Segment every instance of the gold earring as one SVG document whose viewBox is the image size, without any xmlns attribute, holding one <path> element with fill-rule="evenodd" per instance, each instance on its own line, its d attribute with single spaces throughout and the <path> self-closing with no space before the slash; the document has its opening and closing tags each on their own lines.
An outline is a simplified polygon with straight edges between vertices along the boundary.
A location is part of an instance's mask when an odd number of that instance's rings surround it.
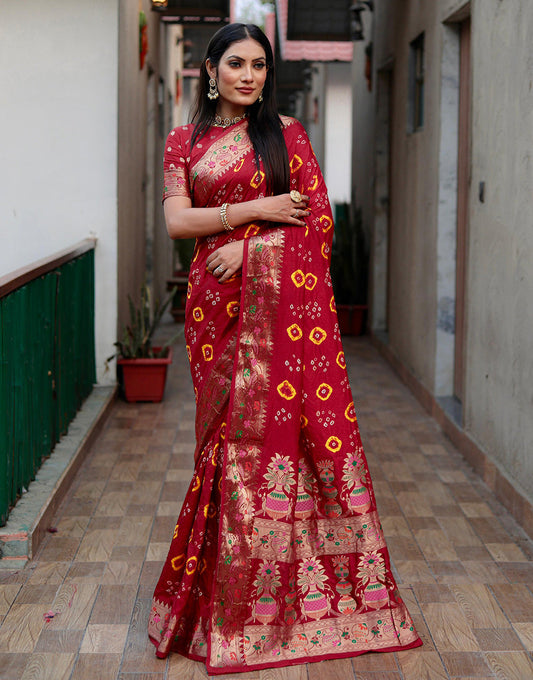
<svg viewBox="0 0 533 680">
<path fill-rule="evenodd" d="M 261 103 L 263 102 L 263 92 L 262 90 L 258 98 L 258 102 Z"/>
<path fill-rule="evenodd" d="M 207 93 L 207 97 L 211 100 L 215 100 L 219 97 L 219 93 L 217 88 L 217 84 L 215 80 L 216 79 L 210 78 L 209 81 L 209 92 Z"/>
</svg>

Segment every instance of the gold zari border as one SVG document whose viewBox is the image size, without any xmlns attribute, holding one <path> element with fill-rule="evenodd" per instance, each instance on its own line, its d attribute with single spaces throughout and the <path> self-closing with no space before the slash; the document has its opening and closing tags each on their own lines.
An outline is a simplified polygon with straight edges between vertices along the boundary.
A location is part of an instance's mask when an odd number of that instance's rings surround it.
<svg viewBox="0 0 533 680">
<path fill-rule="evenodd" d="M 361 517 L 354 516 L 331 519 L 296 520 L 290 524 L 275 520 L 256 518 L 253 525 L 252 538 L 252 557 L 290 563 L 299 560 L 320 555 L 339 555 L 344 553 L 369 552 L 385 547 L 385 543 L 377 512 L 370 512 Z"/>
</svg>

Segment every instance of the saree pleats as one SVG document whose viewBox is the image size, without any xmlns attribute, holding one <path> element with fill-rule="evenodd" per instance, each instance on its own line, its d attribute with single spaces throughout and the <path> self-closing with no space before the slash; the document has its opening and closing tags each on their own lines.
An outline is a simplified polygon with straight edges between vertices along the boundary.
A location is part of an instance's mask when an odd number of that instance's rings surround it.
<svg viewBox="0 0 533 680">
<path fill-rule="evenodd" d="M 329 270 L 333 223 L 323 179 L 302 126 L 289 118 L 285 130 L 291 168 L 291 187 L 311 196 L 307 228 L 245 225 L 234 237 L 246 239 L 241 278 L 219 286 L 205 270 L 205 259 L 217 240 L 199 245 L 191 280 L 186 337 L 197 398 L 197 444 L 194 474 L 155 594 L 149 630 L 160 657 L 174 650 L 196 659 L 204 659 L 210 673 L 226 673 L 357 655 L 365 652 L 405 649 L 421 644 L 409 614 L 395 584 L 360 435 L 339 332 Z M 244 201 L 256 195 L 261 178 L 254 170 L 252 154 L 245 154 L 214 181 L 216 201 L 230 200 L 236 190 Z M 215 139 L 205 156 L 212 160 L 218 143 Z M 249 177 L 248 195 L 243 189 L 244 177 Z M 218 181 L 226 180 L 222 193 Z"/>
<path fill-rule="evenodd" d="M 234 351 L 234 343 L 229 343 L 213 369 L 206 386 L 215 403 L 215 408 L 197 409 L 197 420 L 196 427 L 198 444 L 195 454 L 195 468 L 179 519 L 174 531 L 170 551 L 161 575 L 159 585 L 165 591 L 162 599 L 154 598 L 150 619 L 150 636 L 159 640 L 157 656 L 165 657 L 172 648 L 185 654 L 204 659 L 210 620 L 210 602 L 213 589 L 213 575 L 216 569 L 219 526 L 220 492 L 222 477 L 223 453 L 225 434 L 224 418 L 229 400 L 229 386 L 226 378 L 219 380 L 218 376 L 230 372 Z"/>
</svg>

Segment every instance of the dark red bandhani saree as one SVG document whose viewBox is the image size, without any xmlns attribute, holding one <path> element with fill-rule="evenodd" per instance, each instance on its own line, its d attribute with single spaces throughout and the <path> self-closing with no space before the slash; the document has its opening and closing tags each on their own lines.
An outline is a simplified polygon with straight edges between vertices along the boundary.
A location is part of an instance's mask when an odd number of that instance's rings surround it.
<svg viewBox="0 0 533 680">
<path fill-rule="evenodd" d="M 174 651 L 205 663 L 210 674 L 227 673 L 359 655 L 365 652 L 407 649 L 422 644 L 394 580 L 361 441 L 342 348 L 329 271 L 333 223 L 325 185 L 305 131 L 297 121 L 285 117 L 285 135 L 291 167 L 291 187 L 311 196 L 307 228 L 253 224 L 198 240 L 190 278 L 187 306 L 186 341 L 197 402 L 195 470 L 154 595 L 148 632 L 161 658 Z M 227 129 L 214 128 L 189 152 L 192 125 L 177 129 L 169 134 L 165 156 L 165 194 L 190 196 L 194 206 L 216 206 L 265 196 L 264 174 L 257 171 L 245 121 Z M 222 285 L 206 268 L 206 256 L 229 239 L 246 239 L 242 275 Z"/>
</svg>

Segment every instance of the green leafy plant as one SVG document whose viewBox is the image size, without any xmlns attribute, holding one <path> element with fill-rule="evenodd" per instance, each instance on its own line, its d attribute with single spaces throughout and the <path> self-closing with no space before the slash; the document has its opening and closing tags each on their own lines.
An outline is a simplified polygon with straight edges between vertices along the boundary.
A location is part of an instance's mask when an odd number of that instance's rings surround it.
<svg viewBox="0 0 533 680">
<path fill-rule="evenodd" d="M 367 304 L 367 287 L 368 257 L 366 252 L 364 232 L 362 226 L 362 218 L 360 209 L 355 210 L 353 221 L 350 220 L 350 208 L 348 204 L 337 204 L 335 212 L 335 230 L 332 248 L 331 270 L 332 283 L 337 304 Z"/>
<path fill-rule="evenodd" d="M 117 348 L 118 352 L 108 358 L 108 362 L 118 354 L 123 359 L 142 358 L 160 358 L 167 356 L 169 346 L 181 335 L 182 331 L 178 331 L 173 337 L 155 350 L 152 345 L 152 337 L 172 299 L 176 289 L 171 290 L 163 302 L 156 300 L 152 308 L 152 299 L 150 290 L 145 282 L 141 285 L 140 306 L 136 307 L 130 295 L 128 295 L 130 323 L 124 327 L 122 339 L 114 343 Z"/>
<path fill-rule="evenodd" d="M 189 272 L 194 252 L 196 241 L 193 237 L 192 239 L 176 239 L 174 242 L 174 251 L 179 261 L 180 271 L 185 272 Z"/>
</svg>

